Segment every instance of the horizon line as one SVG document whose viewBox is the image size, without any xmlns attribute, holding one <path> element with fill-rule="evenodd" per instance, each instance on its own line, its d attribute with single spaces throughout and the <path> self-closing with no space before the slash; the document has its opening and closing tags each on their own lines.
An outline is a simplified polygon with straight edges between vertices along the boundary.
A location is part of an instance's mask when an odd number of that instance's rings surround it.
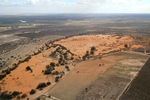
<svg viewBox="0 0 150 100">
<path fill-rule="evenodd" d="M 54 15 L 67 14 L 83 14 L 81 15 L 88 14 L 103 14 L 110 15 L 108 14 L 112 15 L 110 14 L 117 14 L 115 15 L 119 14 L 122 15 L 120 14 L 124 15 L 123 14 L 125 15 L 130 14 L 138 14 L 136 15 L 141 14 L 150 14 L 150 13 L 21 13 L 23 14 L 19 13 L 21 14 L 17 13 L 19 14 L 0 14 L 0 16 L 29 16 L 42 15 Z"/>
</svg>

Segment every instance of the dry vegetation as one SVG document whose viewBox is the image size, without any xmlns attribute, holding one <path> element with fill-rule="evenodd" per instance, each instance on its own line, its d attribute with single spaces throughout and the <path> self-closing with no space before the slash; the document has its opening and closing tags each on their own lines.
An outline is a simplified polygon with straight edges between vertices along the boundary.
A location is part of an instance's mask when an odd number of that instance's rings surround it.
<svg viewBox="0 0 150 100">
<path fill-rule="evenodd" d="M 69 71 L 73 68 L 77 62 L 77 61 L 81 61 L 89 59 L 94 57 L 95 56 L 99 56 L 100 58 L 105 54 L 107 54 L 113 52 L 128 50 L 130 49 L 143 48 L 143 47 L 144 46 L 135 44 L 135 40 L 131 37 L 130 36 L 112 35 L 103 35 L 99 34 L 101 35 L 92 35 L 74 36 L 69 38 L 65 38 L 60 40 L 56 40 L 55 42 L 51 42 L 47 43 L 41 48 L 37 51 L 36 50 L 33 54 L 26 57 L 13 64 L 13 66 L 8 66 L 8 68 L 4 70 L 2 70 L 2 72 L 0 76 L 1 81 L 0 79 L 1 96 L 3 96 L 3 98 L 23 98 L 27 97 L 27 94 L 35 94 L 37 90 L 41 90 L 46 87 L 57 82 Z"/>
</svg>

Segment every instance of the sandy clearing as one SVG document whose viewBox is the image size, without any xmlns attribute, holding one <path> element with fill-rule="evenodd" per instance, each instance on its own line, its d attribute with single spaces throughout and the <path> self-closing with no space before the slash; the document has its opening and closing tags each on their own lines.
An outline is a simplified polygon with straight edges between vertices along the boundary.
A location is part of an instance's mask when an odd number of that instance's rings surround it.
<svg viewBox="0 0 150 100">
<path fill-rule="evenodd" d="M 63 39 L 57 42 L 55 42 L 55 44 L 59 44 L 63 45 L 69 49 L 69 50 L 78 55 L 83 56 L 87 50 L 90 51 L 90 49 L 93 45 L 94 46 L 97 48 L 97 52 L 96 50 L 95 55 L 98 55 L 100 53 L 106 53 L 111 51 L 120 50 L 124 48 L 124 44 L 132 45 L 134 41 L 130 36 L 125 36 L 109 35 L 103 35 L 99 34 L 101 35 L 89 35 L 75 36 L 67 39 Z M 135 48 L 136 48 L 136 46 L 132 47 Z"/>
</svg>

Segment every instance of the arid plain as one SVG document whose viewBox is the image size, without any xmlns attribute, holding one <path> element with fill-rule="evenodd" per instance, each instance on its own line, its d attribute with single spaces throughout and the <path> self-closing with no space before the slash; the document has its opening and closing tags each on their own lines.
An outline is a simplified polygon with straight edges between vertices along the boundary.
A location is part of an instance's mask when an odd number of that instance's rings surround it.
<svg viewBox="0 0 150 100">
<path fill-rule="evenodd" d="M 41 21 L 42 22 L 35 22 L 31 24 L 25 24 L 21 25 L 16 24 L 16 27 L 11 28 L 4 26 L 6 27 L 1 28 L 0 41 L 1 45 L 0 46 L 1 50 L 0 59 L 1 70 L 0 79 L 0 93 L 1 98 L 8 99 L 28 99 L 33 100 L 35 99 L 46 100 L 44 99 L 53 100 L 57 99 L 64 100 L 114 100 L 118 99 L 136 76 L 148 59 L 150 51 L 150 37 L 148 33 L 148 29 L 143 31 L 144 34 L 140 33 L 142 32 L 142 26 L 133 27 L 128 20 L 132 21 L 131 19 L 122 19 L 120 23 L 117 22 L 117 17 L 116 19 L 110 18 L 105 18 L 100 19 L 96 17 L 96 20 L 86 19 L 77 19 L 60 21 L 56 20 L 55 22 L 52 20 L 46 23 Z M 132 24 L 136 24 L 134 20 Z M 140 31 L 137 27 L 141 27 Z M 117 26 L 121 24 L 124 26 Z M 116 25 L 109 25 L 112 24 L 113 23 Z M 129 25 L 131 27 L 126 27 Z"/>
</svg>

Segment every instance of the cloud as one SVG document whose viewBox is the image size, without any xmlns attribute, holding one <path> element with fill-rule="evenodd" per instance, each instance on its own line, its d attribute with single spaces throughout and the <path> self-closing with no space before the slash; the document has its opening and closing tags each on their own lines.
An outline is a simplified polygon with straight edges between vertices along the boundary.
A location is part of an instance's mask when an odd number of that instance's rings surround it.
<svg viewBox="0 0 150 100">
<path fill-rule="evenodd" d="M 0 5 L 7 5 L 9 3 L 8 0 L 0 0 Z"/>
<path fill-rule="evenodd" d="M 149 2 L 145 0 L 76 0 L 73 2 L 68 2 L 68 0 L 26 0 L 22 2 L 16 2 L 9 0 L 0 0 L 0 9 L 4 9 L 7 13 L 8 11 L 6 10 L 10 10 L 13 11 L 17 13 L 17 12 L 28 13 L 28 12 L 33 13 L 150 13 L 150 9 L 149 4 L 150 6 L 150 0 Z M 0 13 L 2 12 L 1 10 Z"/>
</svg>

